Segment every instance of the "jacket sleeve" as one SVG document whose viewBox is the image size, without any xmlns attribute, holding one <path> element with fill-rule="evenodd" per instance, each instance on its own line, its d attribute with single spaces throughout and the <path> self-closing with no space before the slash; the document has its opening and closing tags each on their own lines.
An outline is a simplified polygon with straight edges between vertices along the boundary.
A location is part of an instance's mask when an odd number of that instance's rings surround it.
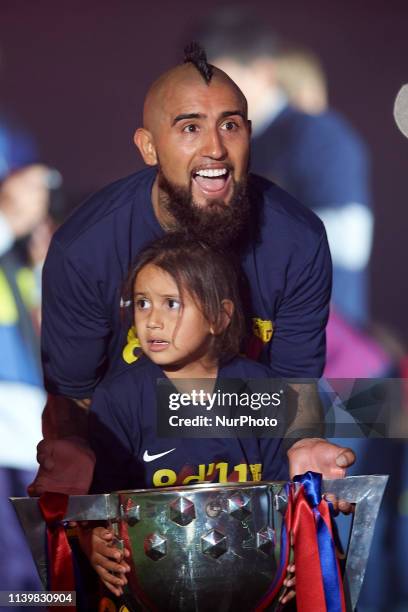
<svg viewBox="0 0 408 612">
<path fill-rule="evenodd" d="M 329 313 L 329 305 L 331 293 L 332 270 L 330 253 L 325 232 L 322 225 L 322 233 L 312 252 L 302 258 L 298 257 L 299 264 L 289 267 L 286 287 L 286 291 L 278 308 L 276 318 L 274 322 L 274 332 L 269 353 L 270 366 L 276 375 L 286 377 L 318 378 L 322 375 L 325 363 L 326 351 L 326 341 L 325 330 Z"/>
<path fill-rule="evenodd" d="M 63 251 L 55 238 L 51 244 L 44 268 L 43 276 L 42 341 L 42 359 L 47 392 L 79 399 L 90 397 L 97 383 L 104 373 L 106 366 L 107 345 L 111 331 L 109 318 L 104 310 L 104 303 L 98 287 L 91 284 L 92 275 L 88 273 L 82 262 L 72 261 Z"/>
</svg>

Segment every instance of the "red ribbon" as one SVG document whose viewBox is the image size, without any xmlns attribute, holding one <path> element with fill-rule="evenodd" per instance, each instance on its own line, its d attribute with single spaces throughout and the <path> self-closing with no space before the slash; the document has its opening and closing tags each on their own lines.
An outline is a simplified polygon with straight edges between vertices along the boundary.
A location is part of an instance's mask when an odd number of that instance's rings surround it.
<svg viewBox="0 0 408 612">
<path fill-rule="evenodd" d="M 303 485 L 294 495 L 294 503 L 293 520 L 291 528 L 293 533 L 294 555 L 296 567 L 296 603 L 298 612 L 322 612 L 329 612 L 333 610 L 345 612 L 346 608 L 345 603 L 344 593 L 338 560 L 334 558 L 335 552 L 329 559 L 322 557 L 322 551 L 319 547 L 319 533 L 318 520 L 323 521 L 326 528 L 326 544 L 328 537 L 333 543 L 333 535 L 329 503 L 322 498 L 314 510 L 307 498 Z M 325 579 L 333 570 L 338 576 L 338 590 L 332 588 L 328 594 L 328 587 L 325 583 Z"/>
<path fill-rule="evenodd" d="M 75 591 L 75 581 L 73 565 L 72 552 L 63 523 L 62 522 L 66 514 L 69 498 L 66 494 L 46 492 L 39 498 L 39 508 L 47 526 L 47 550 L 49 563 L 48 578 L 50 591 Z M 76 610 L 76 605 L 63 608 L 72 612 Z"/>
<path fill-rule="evenodd" d="M 326 612 L 326 604 L 323 585 L 319 578 L 321 574 L 321 570 L 318 545 L 316 534 L 315 516 L 306 499 L 305 498 L 303 488 L 297 492 L 295 507 L 293 517 L 294 555 L 296 567 L 296 603 L 298 612 L 310 612 L 312 604 L 313 608 L 313 612 Z"/>
</svg>

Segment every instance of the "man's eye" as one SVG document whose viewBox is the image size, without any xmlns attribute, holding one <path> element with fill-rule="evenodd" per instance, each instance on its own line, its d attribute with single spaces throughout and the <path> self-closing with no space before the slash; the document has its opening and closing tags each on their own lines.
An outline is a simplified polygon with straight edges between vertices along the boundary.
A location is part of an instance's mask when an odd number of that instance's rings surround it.
<svg viewBox="0 0 408 612">
<path fill-rule="evenodd" d="M 192 133 L 196 132 L 199 129 L 197 125 L 193 124 L 188 124 L 190 125 L 186 125 L 183 129 L 183 132 Z"/>
<path fill-rule="evenodd" d="M 179 310 L 181 306 L 181 304 L 179 300 L 171 298 L 170 298 L 167 300 L 168 306 L 171 310 Z"/>
<path fill-rule="evenodd" d="M 145 310 L 149 308 L 150 306 L 150 301 L 144 298 L 140 298 L 136 300 L 136 308 L 139 310 Z"/>
<path fill-rule="evenodd" d="M 231 131 L 238 128 L 238 126 L 236 122 L 234 121 L 228 121 L 223 124 L 222 123 L 221 129 L 228 131 Z"/>
</svg>

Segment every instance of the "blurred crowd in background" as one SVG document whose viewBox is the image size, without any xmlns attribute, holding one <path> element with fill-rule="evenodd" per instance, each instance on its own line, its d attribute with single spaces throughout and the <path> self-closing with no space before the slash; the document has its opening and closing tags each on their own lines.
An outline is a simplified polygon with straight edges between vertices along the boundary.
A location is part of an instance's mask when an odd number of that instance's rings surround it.
<svg viewBox="0 0 408 612">
<path fill-rule="evenodd" d="M 325 59 L 302 40 L 291 39 L 275 29 L 273 19 L 261 19 L 247 3 L 236 5 L 230 4 L 194 21 L 190 15 L 181 34 L 184 42 L 194 39 L 202 43 L 211 62 L 227 72 L 247 96 L 253 131 L 251 170 L 277 183 L 318 214 L 325 224 L 332 255 L 334 271 L 332 306 L 328 329 L 327 378 L 407 377 L 407 352 L 402 333 L 373 318 L 371 306 L 370 267 L 377 207 L 376 194 L 373 190 L 371 153 L 358 128 L 340 108 L 333 109 L 329 95 L 331 80 L 336 77 L 325 71 Z M 14 114 L 12 106 L 2 104 L 0 87 L 0 492 L 0 590 L 39 589 L 38 577 L 6 497 L 24 495 L 36 467 L 36 445 L 41 436 L 41 412 L 46 399 L 42 386 L 39 343 L 41 295 L 41 269 L 52 234 L 72 208 L 78 205 L 83 184 L 67 183 L 63 168 L 54 169 L 41 155 L 41 136 Z M 408 611 L 408 591 L 405 568 L 408 558 L 408 456 L 405 441 L 381 441 L 383 447 L 364 440 L 350 441 L 359 458 L 354 473 L 388 473 L 392 475 L 376 535 L 375 544 L 359 609 L 367 612 L 381 610 Z M 134 58 L 134 70 L 128 79 L 137 79 L 139 62 L 148 63 L 148 54 Z M 162 48 L 158 39 L 151 52 L 166 56 L 170 50 Z M 2 63 L 6 71 L 8 49 L 0 40 Z M 390 107 L 397 92 L 389 91 Z M 77 125 L 77 137 L 80 148 L 81 127 Z M 110 153 L 117 160 L 122 151 L 116 150 Z M 392 122 L 391 113 L 380 121 Z M 67 151 L 68 156 L 76 156 L 76 150 Z M 152 81 L 160 70 L 151 72 Z M 134 127 L 139 123 L 135 114 Z"/>
</svg>

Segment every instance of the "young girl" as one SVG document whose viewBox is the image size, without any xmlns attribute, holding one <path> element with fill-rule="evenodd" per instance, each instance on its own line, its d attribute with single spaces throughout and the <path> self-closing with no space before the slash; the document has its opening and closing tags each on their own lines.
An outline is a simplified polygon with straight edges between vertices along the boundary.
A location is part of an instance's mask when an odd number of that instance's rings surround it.
<svg viewBox="0 0 408 612">
<path fill-rule="evenodd" d="M 130 274 L 127 289 L 134 311 L 134 321 L 143 354 L 134 364 L 102 383 L 95 392 L 91 406 L 90 439 L 96 458 L 93 492 L 107 492 L 128 489 L 181 485 L 206 481 L 287 480 L 286 456 L 280 450 L 280 440 L 276 438 L 158 438 L 156 409 L 157 379 L 169 378 L 176 388 L 186 383 L 177 379 L 208 379 L 211 392 L 224 379 L 242 379 L 267 378 L 271 376 L 267 367 L 237 355 L 243 332 L 243 316 L 239 296 L 237 272 L 227 256 L 179 234 L 168 234 L 143 250 Z M 112 535 L 107 529 L 97 528 L 93 532 L 89 555 L 92 564 L 107 587 L 116 595 L 121 595 L 128 567 L 121 553 L 111 546 Z"/>
</svg>

